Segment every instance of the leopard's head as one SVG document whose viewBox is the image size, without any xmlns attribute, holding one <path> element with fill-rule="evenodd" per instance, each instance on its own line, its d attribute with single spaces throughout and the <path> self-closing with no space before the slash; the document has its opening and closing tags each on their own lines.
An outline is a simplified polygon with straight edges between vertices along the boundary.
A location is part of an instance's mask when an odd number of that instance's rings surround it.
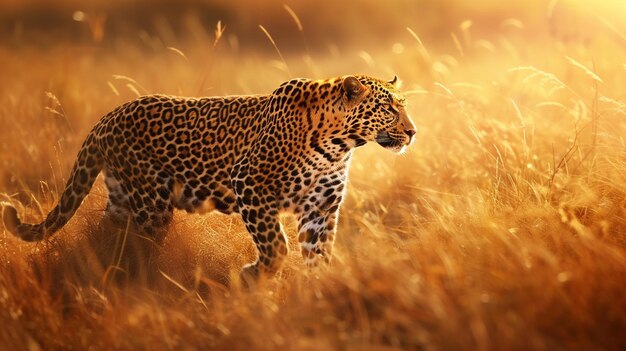
<svg viewBox="0 0 626 351">
<path fill-rule="evenodd" d="M 346 120 L 351 133 L 356 133 L 364 142 L 375 141 L 385 148 L 398 153 L 402 152 L 413 142 L 416 128 L 406 110 L 406 101 L 402 93 L 397 86 L 397 76 L 390 81 L 384 81 L 369 77 L 361 76 L 347 76 L 342 78 L 343 102 L 346 109 Z"/>
</svg>

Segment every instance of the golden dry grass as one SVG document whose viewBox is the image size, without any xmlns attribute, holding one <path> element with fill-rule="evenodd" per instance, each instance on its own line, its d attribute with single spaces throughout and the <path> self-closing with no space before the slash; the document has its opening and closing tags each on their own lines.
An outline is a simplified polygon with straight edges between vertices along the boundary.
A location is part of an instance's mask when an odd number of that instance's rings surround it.
<svg viewBox="0 0 626 351">
<path fill-rule="evenodd" d="M 615 350 L 626 349 L 626 30 L 618 19 L 626 15 L 621 2 L 606 0 L 590 8 L 581 1 L 509 5 L 489 0 L 471 3 L 425 1 L 422 17 L 407 0 L 390 5 L 372 1 L 317 5 L 295 2 L 260 5 L 218 2 L 242 17 L 225 17 L 208 25 L 192 15 L 182 17 L 183 29 L 173 30 L 165 16 L 156 21 L 156 31 L 136 30 L 131 37 L 106 33 L 97 20 L 72 24 L 83 34 L 77 38 L 52 37 L 17 26 L 9 30 L 0 49 L 0 185 L 3 199 L 18 205 L 23 218 L 36 222 L 54 205 L 82 140 L 99 116 L 139 94 L 214 95 L 268 92 L 292 76 L 320 78 L 359 72 L 387 78 L 396 73 L 404 82 L 414 122 L 420 129 L 416 143 L 405 155 L 395 156 L 373 144 L 357 151 L 352 164 L 348 195 L 342 209 L 335 260 L 327 271 L 309 272 L 303 268 L 294 239 L 294 223 L 285 217 L 292 250 L 284 270 L 251 292 L 229 283 L 243 264 L 254 260 L 255 250 L 239 218 L 219 215 L 192 216 L 179 212 L 162 248 L 99 224 L 107 193 L 100 180 L 71 222 L 52 239 L 38 244 L 24 244 L 0 228 L 0 350 L 137 349 L 451 350 Z M 378 14 L 370 22 L 347 13 L 359 5 Z M 333 28 L 346 28 L 335 37 L 321 26 L 325 18 L 344 21 Z M 53 41 L 46 45 L 20 42 L 28 36 Z M 66 0 L 61 7 L 71 9 L 78 5 Z M 21 6 L 9 1 L 7 9 Z"/>
</svg>

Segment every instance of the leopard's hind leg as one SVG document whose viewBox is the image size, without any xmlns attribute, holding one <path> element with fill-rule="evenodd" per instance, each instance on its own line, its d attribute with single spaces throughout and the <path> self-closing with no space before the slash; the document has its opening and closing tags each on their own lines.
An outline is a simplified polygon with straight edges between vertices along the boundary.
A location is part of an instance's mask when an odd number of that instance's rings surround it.
<svg viewBox="0 0 626 351">
<path fill-rule="evenodd" d="M 141 233 L 159 240 L 164 239 L 167 229 L 173 218 L 173 206 L 171 197 L 174 180 L 166 172 L 159 169 L 158 165 L 146 163 L 129 170 L 109 169 L 115 180 L 110 182 L 114 189 L 121 189 L 115 198 L 109 197 L 111 206 L 109 212 L 112 216 L 123 215 L 127 209 L 134 228 Z"/>
<path fill-rule="evenodd" d="M 112 173 L 108 168 L 104 169 L 105 182 L 108 192 L 108 199 L 105 211 L 105 218 L 115 225 L 121 227 L 126 226 L 129 222 L 131 212 L 130 205 L 129 195 L 123 188 L 120 182 Z"/>
<path fill-rule="evenodd" d="M 168 177 L 158 176 L 150 174 L 138 174 L 131 177 L 127 177 L 124 172 L 113 172 L 117 173 L 116 178 L 128 201 L 129 209 L 129 213 L 132 223 L 138 231 L 159 240 L 164 238 L 168 227 L 171 222 L 174 215 L 174 209 L 171 199 L 172 188 L 173 182 Z"/>
<path fill-rule="evenodd" d="M 105 228 L 109 225 L 114 226 L 109 233 L 115 237 L 114 246 L 116 260 L 112 262 L 104 258 L 103 263 L 108 264 L 114 264 L 117 268 L 113 276 L 116 280 L 123 281 L 128 278 L 145 280 L 151 282 L 158 277 L 158 259 L 161 245 L 173 216 L 173 210 L 168 190 L 172 185 L 168 177 L 158 177 L 154 166 L 136 167 L 126 169 L 123 164 L 121 167 L 107 167 L 105 171 L 105 183 L 110 192 L 104 219 Z"/>
</svg>

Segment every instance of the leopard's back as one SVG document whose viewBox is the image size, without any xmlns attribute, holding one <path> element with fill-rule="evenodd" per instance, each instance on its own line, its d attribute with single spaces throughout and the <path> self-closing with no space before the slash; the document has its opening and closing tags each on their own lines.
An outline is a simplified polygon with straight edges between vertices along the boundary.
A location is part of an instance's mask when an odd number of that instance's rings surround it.
<svg viewBox="0 0 626 351">
<path fill-rule="evenodd" d="M 122 177 L 132 175 L 135 166 L 141 169 L 152 169 L 158 182 L 171 183 L 173 207 L 192 212 L 203 212 L 215 209 L 228 214 L 236 211 L 235 196 L 230 186 L 230 171 L 237 158 L 249 148 L 262 126 L 263 119 L 259 114 L 268 98 L 262 95 L 200 98 L 183 98 L 160 95 L 153 95 L 140 98 L 127 104 L 115 114 L 110 116 L 96 132 L 100 147 L 105 156 L 105 162 L 109 173 L 126 172 Z M 137 201 L 142 201 L 143 195 L 131 190 Z"/>
</svg>

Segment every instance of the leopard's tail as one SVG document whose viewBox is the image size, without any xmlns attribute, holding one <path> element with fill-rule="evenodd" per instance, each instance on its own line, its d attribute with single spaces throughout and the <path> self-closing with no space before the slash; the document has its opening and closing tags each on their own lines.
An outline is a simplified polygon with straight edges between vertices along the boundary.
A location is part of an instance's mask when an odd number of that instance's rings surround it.
<svg viewBox="0 0 626 351">
<path fill-rule="evenodd" d="M 84 143 L 78 155 L 72 170 L 65 189 L 58 203 L 48 215 L 44 221 L 38 224 L 34 224 L 22 223 L 18 216 L 15 208 L 11 205 L 7 204 L 3 204 L 3 215 L 4 225 L 7 230 L 16 236 L 26 241 L 39 241 L 52 235 L 67 223 L 81 204 L 86 195 L 88 194 L 104 163 L 102 155 L 97 146 L 95 138 L 91 133 Z"/>
</svg>

